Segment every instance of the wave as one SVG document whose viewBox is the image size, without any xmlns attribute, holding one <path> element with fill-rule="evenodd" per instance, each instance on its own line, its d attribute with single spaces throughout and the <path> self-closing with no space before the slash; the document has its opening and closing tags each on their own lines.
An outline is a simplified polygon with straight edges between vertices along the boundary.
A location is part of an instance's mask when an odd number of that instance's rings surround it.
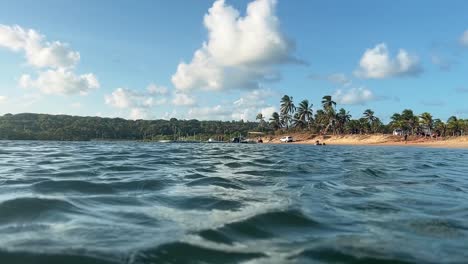
<svg viewBox="0 0 468 264">
<path fill-rule="evenodd" d="M 80 209 L 68 202 L 63 200 L 57 199 L 26 197 L 22 197 L 5 201 L 0 204 L 0 223 L 4 224 L 9 223 L 14 223 L 36 221 L 40 219 L 51 219 L 62 218 L 64 213 L 79 213 Z"/>
<path fill-rule="evenodd" d="M 133 257 L 135 264 L 142 263 L 237 263 L 265 257 L 266 255 L 260 252 L 241 252 L 233 250 L 225 250 L 205 247 L 184 242 L 175 242 L 162 245 L 153 249 L 150 249 L 140 252 Z"/>
</svg>

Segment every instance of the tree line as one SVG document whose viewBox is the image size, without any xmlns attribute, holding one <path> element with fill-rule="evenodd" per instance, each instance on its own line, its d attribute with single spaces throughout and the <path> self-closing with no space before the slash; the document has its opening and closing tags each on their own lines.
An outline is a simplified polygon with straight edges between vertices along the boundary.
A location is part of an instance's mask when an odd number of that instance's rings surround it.
<svg viewBox="0 0 468 264">
<path fill-rule="evenodd" d="M 390 133 L 397 129 L 411 135 L 422 135 L 455 136 L 465 135 L 468 130 L 468 119 L 459 119 L 452 115 L 446 122 L 434 118 L 431 114 L 426 112 L 416 115 L 410 108 L 392 115 L 388 124 L 384 124 L 371 109 L 367 109 L 357 118 L 353 118 L 349 111 L 342 108 L 337 110 L 336 103 L 331 96 L 327 95 L 322 98 L 321 108 L 314 111 L 308 100 L 302 100 L 296 107 L 292 96 L 285 95 L 280 99 L 280 112 L 274 112 L 269 118 L 258 113 L 256 122 L 232 121 L 217 121 L 179 120 L 175 118 L 168 120 L 129 120 L 118 118 L 85 117 L 64 115 L 35 114 L 31 113 L 15 114 L 6 114 L 0 117 L 0 139 L 5 140 L 190 140 L 203 141 L 213 137 L 219 140 L 228 140 L 239 135 L 246 136 L 249 131 L 261 131 L 268 134 L 277 133 L 302 132 L 317 134 L 357 134 Z"/>
<path fill-rule="evenodd" d="M 180 120 L 173 118 L 169 120 L 129 120 L 118 118 L 84 117 L 76 116 L 25 113 L 21 114 L 7 114 L 0 117 L 0 139 L 5 140 L 110 140 L 206 140 L 210 137 L 214 137 L 225 140 L 238 135 L 246 135 L 248 131 L 255 131 L 258 127 L 258 122 L 230 121 L 210 121 L 188 120 Z"/>
<path fill-rule="evenodd" d="M 303 131 L 319 134 L 361 134 L 384 133 L 391 133 L 395 130 L 398 130 L 405 134 L 414 135 L 447 136 L 456 136 L 465 135 L 468 130 L 468 119 L 462 119 L 452 116 L 445 122 L 440 119 L 435 119 L 430 113 L 426 112 L 416 115 L 411 109 L 405 109 L 400 113 L 396 113 L 391 116 L 391 120 L 388 124 L 384 124 L 375 114 L 373 110 L 369 109 L 365 110 L 360 117 L 353 119 L 351 114 L 343 108 L 336 110 L 336 103 L 330 95 L 323 96 L 321 103 L 321 108 L 314 112 L 308 100 L 302 100 L 297 106 L 294 104 L 292 96 L 285 95 L 280 99 L 280 112 L 274 112 L 267 122 L 266 117 L 259 113 L 256 118 L 259 122 L 259 127 L 262 128 L 266 126 L 275 131 L 287 132 L 292 131 L 298 132 Z"/>
</svg>

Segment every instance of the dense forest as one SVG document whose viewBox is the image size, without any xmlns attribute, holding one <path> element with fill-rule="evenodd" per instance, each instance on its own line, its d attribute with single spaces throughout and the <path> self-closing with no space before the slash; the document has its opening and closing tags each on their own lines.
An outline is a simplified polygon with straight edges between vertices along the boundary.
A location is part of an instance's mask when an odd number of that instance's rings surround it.
<svg viewBox="0 0 468 264">
<path fill-rule="evenodd" d="M 127 120 L 120 118 L 82 117 L 76 116 L 39 114 L 25 113 L 16 115 L 8 114 L 0 117 L 0 139 L 20 140 L 24 139 L 37 140 L 148 140 L 205 140 L 210 137 L 215 136 L 220 139 L 227 139 L 241 134 L 246 135 L 248 131 L 258 129 L 258 122 L 253 122 L 233 121 L 229 122 L 215 121 L 179 120 L 173 118 L 170 120 Z"/>
<path fill-rule="evenodd" d="M 468 130 L 468 119 L 462 119 L 452 116 L 445 122 L 439 119 L 434 119 L 430 113 L 425 112 L 418 115 L 409 109 L 393 114 L 389 123 L 385 125 L 374 113 L 371 109 L 367 109 L 357 118 L 353 119 L 350 113 L 343 108 L 337 110 L 336 105 L 331 96 L 323 96 L 321 103 L 321 108 L 314 112 L 308 100 L 302 100 L 296 107 L 291 96 L 283 95 L 280 104 L 280 112 L 274 112 L 270 118 L 258 113 L 256 122 L 232 121 L 214 121 L 180 120 L 173 118 L 169 120 L 129 120 L 117 118 L 86 117 L 63 115 L 55 115 L 26 113 L 13 115 L 9 114 L 0 117 L 0 139 L 19 140 L 179 140 L 206 140 L 211 137 L 220 140 L 226 140 L 240 135 L 247 136 L 248 131 L 260 131 L 269 134 L 278 134 L 294 132 L 303 132 L 315 134 L 357 134 L 390 133 L 397 129 L 405 134 L 427 136 L 454 136 L 465 135 Z"/>
</svg>

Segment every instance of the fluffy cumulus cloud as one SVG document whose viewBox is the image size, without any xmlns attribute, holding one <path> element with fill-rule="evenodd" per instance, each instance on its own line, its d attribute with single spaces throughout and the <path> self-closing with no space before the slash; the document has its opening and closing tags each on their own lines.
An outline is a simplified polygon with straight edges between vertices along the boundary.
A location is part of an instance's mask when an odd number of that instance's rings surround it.
<svg viewBox="0 0 468 264">
<path fill-rule="evenodd" d="M 148 90 L 143 92 L 132 90 L 125 88 L 118 88 L 111 93 L 112 94 L 105 95 L 104 99 L 106 104 L 118 109 L 125 110 L 129 110 L 129 117 L 133 119 L 142 119 L 150 117 L 150 109 L 155 106 L 165 104 L 168 98 L 164 97 L 156 97 Z"/>
<path fill-rule="evenodd" d="M 25 74 L 20 77 L 19 85 L 24 88 L 36 88 L 46 94 L 66 94 L 64 95 L 77 94 L 85 95 L 91 90 L 99 88 L 100 85 L 95 75 L 92 74 L 76 75 L 71 71 L 61 68 L 55 70 L 53 69 L 39 72 L 37 78 L 34 78 L 29 75 Z"/>
<path fill-rule="evenodd" d="M 177 106 L 192 106 L 196 104 L 196 102 L 194 98 L 184 93 L 176 93 L 172 101 L 173 104 Z"/>
<path fill-rule="evenodd" d="M 272 106 L 267 107 L 263 108 L 260 111 L 260 112 L 265 118 L 265 120 L 267 120 L 271 117 L 273 113 L 277 111 L 276 107 Z"/>
<path fill-rule="evenodd" d="M 356 76 L 363 78 L 372 78 L 379 79 L 393 77 L 415 76 L 421 73 L 422 69 L 420 65 L 418 57 L 411 55 L 404 49 L 400 49 L 396 57 L 392 59 L 385 43 L 381 43 L 371 49 L 367 49 L 360 60 L 359 67 L 355 72 Z"/>
<path fill-rule="evenodd" d="M 28 64 L 38 70 L 36 79 L 30 75 L 25 75 L 21 76 L 19 84 L 22 87 L 28 87 L 37 88 L 42 92 L 49 94 L 84 94 L 93 89 L 99 88 L 99 83 L 95 75 L 91 73 L 80 75 L 75 74 L 73 70 L 80 60 L 80 56 L 79 52 L 72 50 L 67 43 L 56 41 L 48 42 L 45 36 L 33 29 L 25 29 L 17 25 L 12 26 L 0 24 L 0 47 L 6 48 L 14 52 L 19 52 L 23 53 Z"/>
<path fill-rule="evenodd" d="M 332 96 L 334 99 L 338 104 L 351 105 L 363 105 L 370 101 L 374 100 L 376 98 L 371 90 L 362 87 L 360 88 L 352 88 L 347 90 L 339 89 L 335 92 Z"/>
<path fill-rule="evenodd" d="M 57 41 L 51 42 L 45 41 L 45 36 L 32 29 L 24 29 L 18 25 L 12 26 L 4 25 L 0 24 L 0 46 L 2 46 L 16 52 L 24 52 L 27 61 L 30 65 L 41 68 L 47 67 L 60 68 L 66 68 L 75 66 L 80 61 L 80 55 L 78 52 L 71 50 L 68 44 Z"/>
<path fill-rule="evenodd" d="M 273 81 L 279 79 L 279 74 L 272 68 L 278 64 L 296 61 L 291 55 L 294 46 L 284 37 L 279 28 L 279 21 L 275 14 L 276 0 L 256 0 L 248 4 L 246 15 L 241 17 L 238 10 L 226 4 L 224 0 L 216 0 L 204 18 L 204 24 L 208 31 L 208 39 L 194 54 L 190 63 L 179 63 L 176 73 L 172 77 L 172 81 L 177 90 L 186 91 L 195 89 L 214 90 L 219 90 L 235 88 L 258 88 L 258 83 L 262 81 Z"/>
<path fill-rule="evenodd" d="M 460 41 L 461 45 L 466 46 L 464 47 L 468 47 L 468 28 L 467 31 L 466 29 L 460 38 Z"/>
</svg>

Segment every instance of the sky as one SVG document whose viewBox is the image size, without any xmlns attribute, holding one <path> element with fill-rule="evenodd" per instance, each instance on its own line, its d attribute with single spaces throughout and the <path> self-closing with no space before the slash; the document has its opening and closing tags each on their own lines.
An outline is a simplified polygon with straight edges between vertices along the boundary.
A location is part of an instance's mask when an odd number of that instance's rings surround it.
<svg viewBox="0 0 468 264">
<path fill-rule="evenodd" d="M 331 94 L 338 107 L 348 109 L 354 118 L 359 118 L 364 110 L 370 108 L 386 123 L 394 112 L 409 108 L 417 114 L 428 112 L 444 121 L 452 115 L 468 119 L 468 2 L 463 0 L 440 1 L 434 0 L 394 1 L 282 0 L 141 0 L 137 1 L 111 0 L 0 0 L 0 113 L 40 113 L 149 119 L 253 120 L 259 112 L 268 117 L 279 108 L 280 98 L 286 94 L 292 96 L 296 104 L 307 98 L 315 110 L 319 109 L 322 96 Z"/>
</svg>

